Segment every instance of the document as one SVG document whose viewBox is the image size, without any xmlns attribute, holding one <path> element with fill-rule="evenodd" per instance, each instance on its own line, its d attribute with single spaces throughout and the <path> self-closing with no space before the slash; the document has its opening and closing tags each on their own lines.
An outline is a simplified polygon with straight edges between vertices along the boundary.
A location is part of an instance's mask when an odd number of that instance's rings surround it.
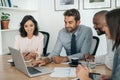
<svg viewBox="0 0 120 80">
<path fill-rule="evenodd" d="M 54 72 L 49 75 L 52 77 L 76 77 L 76 68 L 74 67 L 56 67 L 55 69 L 54 67 Z"/>
</svg>

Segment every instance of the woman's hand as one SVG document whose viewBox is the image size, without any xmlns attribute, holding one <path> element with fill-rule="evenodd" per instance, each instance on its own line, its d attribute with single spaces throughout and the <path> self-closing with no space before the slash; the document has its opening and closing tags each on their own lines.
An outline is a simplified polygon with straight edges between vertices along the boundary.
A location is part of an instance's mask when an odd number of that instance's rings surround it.
<svg viewBox="0 0 120 80">
<path fill-rule="evenodd" d="M 30 52 L 29 56 L 34 59 L 36 59 L 37 56 L 38 58 L 38 54 L 33 52 Z"/>
<path fill-rule="evenodd" d="M 25 60 L 26 61 L 27 61 L 31 59 L 31 56 L 28 55 L 31 53 L 24 53 L 26 52 L 22 53 Z"/>
<path fill-rule="evenodd" d="M 50 59 L 46 57 L 45 58 L 41 58 L 38 60 L 36 60 L 32 62 L 32 66 L 42 66 L 46 65 L 50 63 Z"/>
<path fill-rule="evenodd" d="M 27 53 L 23 53 L 23 56 L 26 61 L 30 60 L 31 59 L 37 59 L 35 58 L 39 55 L 37 53 L 29 52 Z"/>
<path fill-rule="evenodd" d="M 76 69 L 76 73 L 77 77 L 81 80 L 91 80 L 89 77 L 89 69 L 86 67 L 79 64 Z"/>
</svg>

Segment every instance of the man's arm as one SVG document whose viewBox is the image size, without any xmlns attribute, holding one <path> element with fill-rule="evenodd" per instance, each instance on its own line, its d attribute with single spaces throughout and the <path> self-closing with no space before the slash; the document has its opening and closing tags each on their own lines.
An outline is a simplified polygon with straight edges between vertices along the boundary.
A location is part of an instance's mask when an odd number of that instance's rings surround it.
<svg viewBox="0 0 120 80">
<path fill-rule="evenodd" d="M 50 55 L 47 57 L 50 59 L 54 56 L 56 55 L 59 56 L 63 46 L 60 39 L 60 36 L 61 30 L 58 34 L 57 40 L 53 50 L 51 54 L 50 52 Z"/>
</svg>

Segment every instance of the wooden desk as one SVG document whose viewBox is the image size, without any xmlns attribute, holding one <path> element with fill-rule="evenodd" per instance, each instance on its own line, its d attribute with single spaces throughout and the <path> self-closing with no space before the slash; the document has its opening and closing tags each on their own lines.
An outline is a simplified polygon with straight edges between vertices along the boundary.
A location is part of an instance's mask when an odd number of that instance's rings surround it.
<svg viewBox="0 0 120 80">
<path fill-rule="evenodd" d="M 21 72 L 19 71 L 14 67 L 10 65 L 10 64 L 6 61 L 12 57 L 8 55 L 4 55 L 0 56 L 0 80 L 70 80 L 74 78 L 53 78 L 49 76 L 51 74 L 48 74 L 44 75 L 31 78 L 30 78 Z M 104 65 L 100 66 L 95 66 L 97 67 L 93 70 L 91 71 L 98 73 L 105 74 L 109 74 L 112 72 Z M 52 68 L 57 67 L 67 67 L 70 65 L 66 64 L 50 64 L 46 66 Z"/>
</svg>

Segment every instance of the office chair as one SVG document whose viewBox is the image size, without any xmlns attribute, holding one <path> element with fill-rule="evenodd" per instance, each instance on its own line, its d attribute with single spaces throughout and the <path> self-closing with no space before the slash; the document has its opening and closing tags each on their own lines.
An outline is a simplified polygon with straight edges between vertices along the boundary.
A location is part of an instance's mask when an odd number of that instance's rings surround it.
<svg viewBox="0 0 120 80">
<path fill-rule="evenodd" d="M 99 44 L 100 39 L 96 36 L 93 36 L 92 45 L 90 50 L 90 54 L 95 55 Z"/>
<path fill-rule="evenodd" d="M 38 31 L 41 32 L 44 36 L 44 45 L 43 52 L 43 56 L 48 56 L 47 50 L 49 39 L 50 36 L 48 32 L 42 31 Z"/>
</svg>

